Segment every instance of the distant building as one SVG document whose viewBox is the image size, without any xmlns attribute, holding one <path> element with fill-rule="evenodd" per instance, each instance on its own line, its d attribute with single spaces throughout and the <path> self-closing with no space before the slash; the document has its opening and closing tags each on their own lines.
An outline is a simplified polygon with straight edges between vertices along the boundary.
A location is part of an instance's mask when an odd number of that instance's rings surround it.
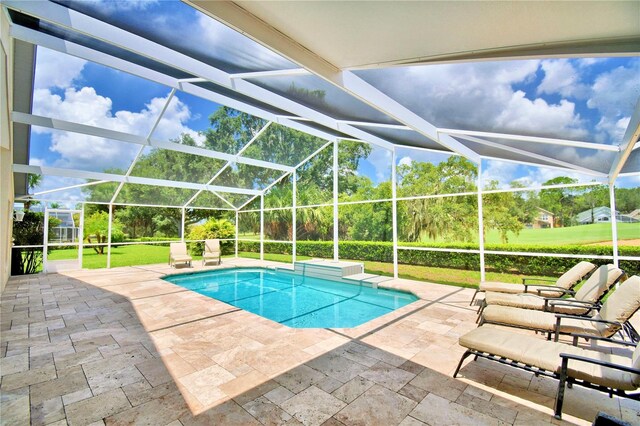
<svg viewBox="0 0 640 426">
<path fill-rule="evenodd" d="M 75 223 L 72 213 L 67 211 L 54 211 L 49 212 L 50 217 L 56 218 L 61 221 L 59 225 L 50 229 L 49 236 L 48 238 L 50 243 L 69 243 L 78 241 L 78 228 Z"/>
<path fill-rule="evenodd" d="M 553 228 L 554 226 L 555 215 L 551 212 L 547 210 L 541 208 L 536 206 L 537 215 L 534 219 L 530 227 L 534 229 Z"/>
<path fill-rule="evenodd" d="M 578 224 L 581 225 L 594 223 L 611 222 L 611 218 L 612 216 L 610 207 L 601 206 L 592 209 L 586 210 L 577 214 L 575 218 Z M 638 223 L 640 220 L 630 216 L 631 215 L 623 215 L 616 211 L 615 216 L 617 222 L 626 223 Z"/>
</svg>

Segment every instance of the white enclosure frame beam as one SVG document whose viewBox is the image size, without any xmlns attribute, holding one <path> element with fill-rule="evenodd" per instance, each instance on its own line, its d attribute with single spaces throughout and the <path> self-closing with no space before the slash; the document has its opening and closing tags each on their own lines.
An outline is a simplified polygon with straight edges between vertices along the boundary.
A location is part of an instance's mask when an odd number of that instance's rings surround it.
<svg viewBox="0 0 640 426">
<path fill-rule="evenodd" d="M 618 242 L 617 219 L 616 205 L 615 192 L 615 188 L 614 183 L 610 182 L 608 185 L 610 202 L 611 222 L 612 241 L 613 259 L 613 263 L 617 268 L 619 265 L 619 255 Z"/>
<path fill-rule="evenodd" d="M 260 194 L 260 260 L 263 261 L 264 259 L 264 194 Z"/>
<path fill-rule="evenodd" d="M 238 210 L 235 210 L 235 256 L 237 259 L 238 255 L 238 250 L 239 232 L 239 227 L 238 216 L 239 218 Z"/>
<path fill-rule="evenodd" d="M 251 189 L 237 188 L 219 186 L 168 180 L 121 175 L 99 172 L 95 172 L 72 169 L 65 169 L 52 167 L 28 165 L 14 164 L 12 169 L 16 173 L 25 173 L 41 175 L 47 175 L 83 179 L 92 179 L 113 182 L 122 182 L 136 184 L 189 189 L 197 190 L 202 189 L 229 193 L 233 193 L 249 195 L 259 195 L 261 191 Z"/>
<path fill-rule="evenodd" d="M 477 174 L 478 172 L 477 181 L 477 192 L 478 214 L 478 228 L 479 236 L 478 234 L 479 248 L 480 272 L 481 281 L 485 281 L 486 277 L 485 266 L 485 258 L 484 235 L 483 201 L 482 197 L 483 193 L 482 188 L 482 163 L 481 160 L 478 164 Z"/>
<path fill-rule="evenodd" d="M 290 172 L 292 167 L 260 160 L 253 159 L 232 154 L 224 153 L 203 148 L 164 141 L 160 141 L 145 137 L 88 125 L 81 124 L 14 111 L 12 114 L 12 121 L 19 123 L 44 127 L 51 129 L 65 131 L 110 139 L 130 143 L 158 148 L 205 157 L 250 165 L 263 168 L 278 170 L 285 172 Z"/>
<path fill-rule="evenodd" d="M 392 197 L 392 227 L 393 249 L 393 275 L 394 279 L 397 279 L 399 274 L 398 257 L 398 231 L 397 208 L 397 156 L 395 148 L 391 151 L 392 155 L 391 183 Z"/>
<path fill-rule="evenodd" d="M 620 153 L 613 163 L 609 173 L 609 180 L 610 184 L 613 184 L 623 168 L 624 165 L 631 153 L 635 148 L 636 144 L 640 138 L 640 97 L 637 102 L 633 113 L 620 145 Z"/>
<path fill-rule="evenodd" d="M 181 210 L 181 241 L 184 242 L 185 240 L 185 222 L 186 210 L 184 206 Z"/>
<path fill-rule="evenodd" d="M 590 169 L 557 159 L 517 148 L 507 146 L 494 142 L 484 140 L 474 136 L 460 135 L 459 138 L 483 145 L 524 156 L 553 164 L 562 168 L 574 170 L 579 172 L 596 176 L 605 176 L 607 174 Z M 545 165 L 540 164 L 539 167 L 544 167 Z"/>
<path fill-rule="evenodd" d="M 338 183 L 339 173 L 339 166 L 338 162 L 339 156 L 339 143 L 337 139 L 333 145 L 333 216 L 333 257 L 334 261 L 339 261 L 339 235 L 338 228 L 339 224 L 338 209 L 338 197 L 339 187 Z"/>
<path fill-rule="evenodd" d="M 606 151 L 619 152 L 619 147 L 613 145 L 569 140 L 552 138 L 529 136 L 511 134 L 507 134 L 491 132 L 461 130 L 455 129 L 437 128 L 439 133 L 447 134 L 453 136 L 471 136 L 505 139 L 517 141 L 565 146 Z"/>
<path fill-rule="evenodd" d="M 292 263 L 296 263 L 297 253 L 297 170 L 292 171 L 292 233 L 291 237 L 293 245 L 292 246 Z"/>
<path fill-rule="evenodd" d="M 235 29 L 261 43 L 266 45 L 269 39 L 268 47 L 287 58 L 349 93 L 364 102 L 446 147 L 467 157 L 475 162 L 479 161 L 479 155 L 449 136 L 439 138 L 435 126 L 420 117 L 349 71 L 341 71 L 322 58 L 314 54 L 232 2 L 212 2 L 197 0 L 190 0 L 190 4 Z M 341 124 L 338 129 L 353 136 L 362 137 L 353 132 L 356 128 L 348 124 Z M 297 115 L 310 117 L 306 113 Z M 384 148 L 390 149 L 387 143 Z M 366 140 L 371 143 L 370 136 Z"/>
<path fill-rule="evenodd" d="M 79 231 L 78 240 L 79 250 L 78 255 L 79 269 L 82 269 L 83 261 L 83 257 L 84 235 L 84 224 L 85 206 L 84 202 L 81 207 L 79 222 Z"/>
<path fill-rule="evenodd" d="M 54 189 L 36 192 L 27 196 L 26 197 L 36 197 L 42 195 L 74 189 L 105 183 L 109 181 L 95 181 L 93 182 L 89 182 L 81 184 L 72 185 Z M 21 197 L 17 199 L 25 198 L 25 197 Z"/>
<path fill-rule="evenodd" d="M 232 79 L 240 79 L 259 78 L 272 77 L 287 76 L 308 75 L 310 74 L 306 69 L 302 68 L 296 68 L 292 69 L 287 69 L 267 71 L 262 71 L 239 73 L 235 73 L 228 75 Z"/>
<path fill-rule="evenodd" d="M 323 145 L 303 160 L 294 167 L 294 171 L 297 171 L 297 169 L 312 159 L 326 148 L 334 142 L 330 141 Z M 263 194 L 266 194 L 271 188 L 277 184 L 289 174 L 285 172 L 281 177 L 277 179 L 268 186 L 263 190 Z M 239 207 L 238 206 L 238 210 L 242 210 L 245 206 L 252 202 L 257 196 L 254 196 Z"/>
<path fill-rule="evenodd" d="M 107 249 L 107 269 L 111 269 L 111 250 L 112 234 L 113 212 L 113 204 L 109 203 L 108 222 L 108 226 Z"/>
<path fill-rule="evenodd" d="M 186 55 L 107 23 L 54 3 L 34 4 L 13 0 L 5 0 L 5 6 L 73 31 L 87 35 L 136 54 L 151 58 L 161 63 L 220 85 L 229 88 L 253 98 L 299 116 L 308 118 L 326 127 L 347 133 L 353 136 L 361 138 L 372 144 L 389 148 L 390 142 L 360 130 L 350 125 L 343 125 L 339 126 L 336 120 L 327 115 L 282 96 L 242 79 L 232 79 L 230 74 Z M 312 131 L 303 130 L 314 135 Z"/>
<path fill-rule="evenodd" d="M 255 141 L 269 128 L 272 123 L 273 122 L 269 121 L 252 137 L 250 141 L 243 146 L 238 152 L 235 157 L 241 156 L 253 143 Z M 213 175 L 213 176 L 207 183 L 207 185 L 211 185 L 226 169 L 232 165 L 233 161 L 227 161 L 219 171 Z M 197 197 L 197 196 L 201 194 L 202 190 L 200 190 L 185 203 L 185 207 L 189 206 Z M 219 195 L 215 192 L 212 192 L 224 201 L 234 207 L 231 203 L 230 203 L 224 198 Z"/>
<path fill-rule="evenodd" d="M 168 86 L 207 100 L 233 108 L 264 119 L 274 121 L 281 124 L 326 140 L 333 140 L 335 136 L 318 129 L 273 113 L 266 110 L 203 88 L 190 83 L 208 81 L 202 78 L 177 79 L 146 68 L 83 46 L 23 27 L 13 24 L 10 33 L 14 38 L 37 45 L 46 47 L 52 50 L 67 54 L 123 71 L 136 76 Z"/>
<path fill-rule="evenodd" d="M 153 133 L 156 129 L 160 122 L 165 112 L 174 96 L 176 92 L 176 89 L 172 89 L 169 94 L 164 104 L 162 109 L 156 118 L 156 119 L 146 138 L 146 141 L 148 144 Z M 141 146 L 136 154 L 127 171 L 125 176 L 130 176 L 143 152 L 145 147 Z M 111 199 L 111 203 L 115 202 L 122 189 L 124 186 L 124 182 L 121 182 L 115 192 Z"/>
</svg>

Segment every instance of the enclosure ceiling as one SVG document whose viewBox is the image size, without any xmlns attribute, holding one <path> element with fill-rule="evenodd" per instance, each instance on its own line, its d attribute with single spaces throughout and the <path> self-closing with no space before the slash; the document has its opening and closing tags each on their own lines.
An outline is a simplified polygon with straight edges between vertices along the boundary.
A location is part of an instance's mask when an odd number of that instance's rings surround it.
<svg viewBox="0 0 640 426">
<path fill-rule="evenodd" d="M 385 148 L 407 146 L 460 154 L 476 162 L 488 158 L 563 168 L 614 180 L 619 173 L 639 173 L 638 150 L 634 150 L 640 127 L 640 77 L 638 59 L 640 48 L 640 2 L 563 2 L 554 4 L 529 2 L 415 2 L 398 4 L 376 2 L 162 2 L 132 10 L 142 3 L 107 4 L 81 1 L 6 1 L 2 3 L 11 20 L 11 35 L 17 40 L 113 68 L 173 90 L 164 110 L 176 92 L 183 98 L 195 97 L 243 111 L 270 123 L 290 127 L 326 141 L 352 138 Z M 186 199 L 192 203 L 202 191 L 255 196 L 291 172 L 313 149 L 294 158 L 275 160 L 264 153 L 239 145 L 235 153 L 182 145 L 155 138 L 154 129 L 136 134 L 57 117 L 40 117 L 24 106 L 15 104 L 14 125 L 42 126 L 50 131 L 69 132 L 133 145 L 131 170 L 121 176 L 101 170 L 75 170 L 37 165 L 20 159 L 15 173 L 49 173 L 62 178 L 115 182 L 121 187 L 134 184 L 181 188 L 195 193 Z M 585 81 L 569 82 L 551 94 L 551 80 L 539 86 L 538 94 L 546 100 L 528 99 L 530 81 L 575 57 L 587 58 L 580 65 L 597 67 L 598 57 L 612 58 L 631 71 L 615 89 L 623 91 L 614 113 L 587 98 Z M 209 158 L 214 172 L 176 181 L 159 176 L 139 175 L 133 164 L 144 147 Z M 541 106 L 559 116 L 570 114 L 573 120 L 542 125 Z M 14 134 L 16 147 L 28 146 L 28 131 Z M 474 88 L 473 82 L 486 75 L 501 76 Z M 447 94 L 433 88 L 434 81 L 449 85 Z M 237 173 L 259 173 L 260 178 L 238 179 Z M 597 68 L 588 68 L 593 86 L 598 82 Z M 617 125 L 616 133 L 603 128 L 610 121 Z M 24 66 L 23 57 L 16 57 L 16 70 Z M 259 139 L 242 143 L 262 146 Z M 493 95 L 511 90 L 503 99 Z M 565 58 L 542 63 L 541 58 Z M 109 202 L 118 202 L 117 191 Z M 228 207 L 239 207 L 233 200 Z"/>
</svg>

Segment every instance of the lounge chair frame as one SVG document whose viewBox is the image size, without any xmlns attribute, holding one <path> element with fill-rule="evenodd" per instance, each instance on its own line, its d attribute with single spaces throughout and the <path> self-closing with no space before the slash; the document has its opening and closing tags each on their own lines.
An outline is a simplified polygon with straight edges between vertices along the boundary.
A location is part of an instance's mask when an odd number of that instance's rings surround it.
<svg viewBox="0 0 640 426">
<path fill-rule="evenodd" d="M 554 417 L 558 419 L 561 418 L 566 386 L 571 387 L 575 384 L 584 387 L 597 390 L 606 393 L 611 397 L 614 395 L 640 401 L 640 393 L 630 393 L 626 391 L 592 383 L 587 381 L 575 378 L 568 375 L 568 366 L 569 360 L 577 360 L 594 364 L 635 374 L 640 374 L 640 370 L 625 366 L 611 363 L 599 360 L 566 353 L 560 353 L 561 365 L 559 373 L 508 359 L 508 358 L 471 349 L 467 349 L 461 358 L 453 375 L 456 378 L 460 370 L 465 359 L 473 354 L 475 360 L 480 357 L 516 368 L 522 369 L 534 373 L 536 376 L 541 375 L 559 380 L 558 388 L 554 408 Z M 613 339 L 581 334 L 573 334 L 573 346 L 577 346 L 578 338 L 598 340 L 629 347 L 636 347 L 634 343 Z"/>
<path fill-rule="evenodd" d="M 169 260 L 168 262 L 170 267 L 175 268 L 176 268 L 176 263 L 183 263 L 187 266 L 192 267 L 192 260 L 191 256 L 187 255 L 185 259 L 178 260 L 174 259 L 174 253 L 172 253 L 171 249 L 174 244 L 184 244 L 185 250 L 186 253 L 186 243 L 182 242 L 179 243 L 170 243 Z"/>
<path fill-rule="evenodd" d="M 541 291 L 547 290 L 548 291 L 552 291 L 552 290 L 556 292 L 560 291 L 564 291 L 568 290 L 562 287 L 546 285 L 547 284 L 527 284 L 527 280 L 543 281 L 548 282 L 556 282 L 557 280 L 550 279 L 525 277 L 526 278 L 522 278 L 522 284 L 524 285 L 525 289 L 524 293 L 528 293 L 529 287 L 539 287 L 541 288 L 536 290 L 540 296 Z M 476 288 L 471 300 L 469 306 L 472 306 L 479 292 L 485 292 L 485 290 L 481 290 L 478 288 Z"/>
<path fill-rule="evenodd" d="M 618 328 L 610 335 L 613 336 L 618 333 L 619 333 L 624 340 L 624 333 L 626 333 L 630 340 L 634 342 L 635 338 L 629 329 L 635 331 L 628 320 L 622 323 L 587 317 L 575 315 L 556 314 L 556 323 L 553 331 L 551 330 L 521 326 L 514 324 L 486 321 L 483 317 L 480 321 L 479 326 L 486 324 L 493 324 L 515 328 L 530 330 L 547 334 L 547 340 L 551 340 L 552 335 L 556 343 L 559 339 L 559 335 L 574 335 L 578 333 L 568 333 L 560 331 L 561 320 L 564 318 L 576 319 L 614 325 Z M 584 334 L 586 339 L 595 338 L 601 338 L 601 336 L 591 335 Z M 599 310 L 600 306 L 595 309 Z"/>
<path fill-rule="evenodd" d="M 207 248 L 206 245 L 208 240 L 204 240 L 204 248 L 202 256 L 202 266 L 204 266 L 209 262 L 218 262 L 215 264 L 220 265 L 221 263 L 221 258 L 222 252 L 219 239 L 218 240 L 218 246 L 219 250 L 217 258 L 208 258 L 205 256 L 209 253 L 214 253 L 212 252 L 207 252 Z M 214 240 L 216 239 L 211 239 Z"/>
</svg>

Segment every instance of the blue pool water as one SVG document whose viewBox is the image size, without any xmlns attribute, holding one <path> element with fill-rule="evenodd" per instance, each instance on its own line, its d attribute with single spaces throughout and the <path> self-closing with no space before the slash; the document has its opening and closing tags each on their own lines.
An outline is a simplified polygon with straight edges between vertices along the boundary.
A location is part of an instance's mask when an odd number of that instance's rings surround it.
<svg viewBox="0 0 640 426">
<path fill-rule="evenodd" d="M 177 285 L 280 323 L 293 328 L 345 328 L 354 327 L 418 300 L 413 294 L 393 290 L 375 289 L 355 284 L 346 284 L 334 281 L 297 275 L 282 271 L 275 271 L 258 268 L 246 269 L 233 269 L 174 275 L 163 278 Z"/>
</svg>

